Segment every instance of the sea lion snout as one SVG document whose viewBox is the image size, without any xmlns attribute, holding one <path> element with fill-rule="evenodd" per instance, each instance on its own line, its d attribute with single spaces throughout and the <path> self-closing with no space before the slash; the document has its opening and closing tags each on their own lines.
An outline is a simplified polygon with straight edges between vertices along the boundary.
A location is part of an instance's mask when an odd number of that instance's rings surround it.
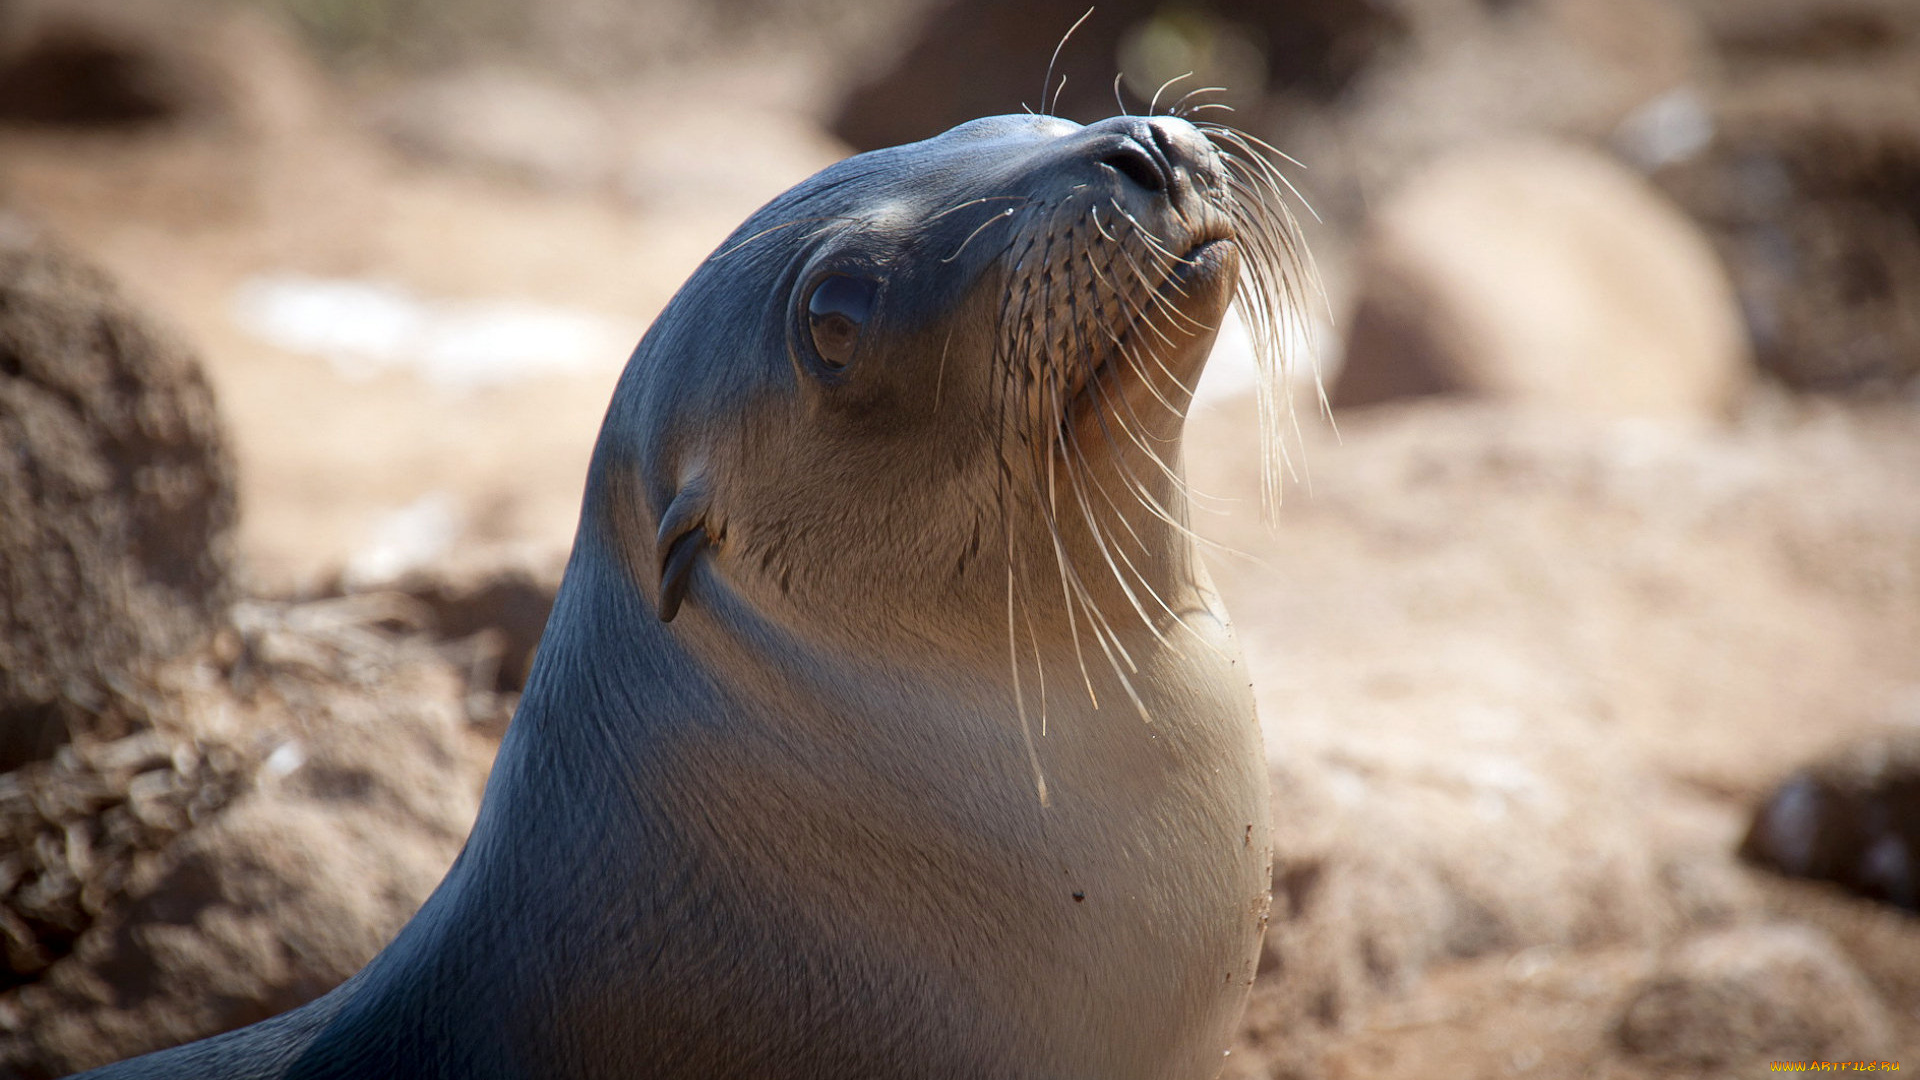
<svg viewBox="0 0 1920 1080">
<path fill-rule="evenodd" d="M 1217 150 L 1201 131 L 1183 119 L 1167 116 L 1147 117 L 1119 116 L 1089 125 L 1073 136 L 1086 139 L 1097 164 L 1112 170 L 1147 195 L 1164 195 L 1179 211 L 1187 212 L 1197 196 L 1196 189 L 1216 189 L 1224 172 Z"/>
</svg>

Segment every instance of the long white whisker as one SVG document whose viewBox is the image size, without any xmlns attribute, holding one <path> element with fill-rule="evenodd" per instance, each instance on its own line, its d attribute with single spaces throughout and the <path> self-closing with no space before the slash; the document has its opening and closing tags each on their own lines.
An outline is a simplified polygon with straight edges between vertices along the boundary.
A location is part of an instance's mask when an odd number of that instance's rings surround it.
<svg viewBox="0 0 1920 1080">
<path fill-rule="evenodd" d="M 1148 107 L 1147 116 L 1155 115 L 1159 98 L 1164 91 L 1175 83 L 1184 79 L 1192 77 L 1194 73 L 1189 71 L 1167 80 L 1155 92 Z"/>
<path fill-rule="evenodd" d="M 1053 84 L 1052 75 L 1060 55 L 1068 41 L 1086 20 L 1093 14 L 1094 8 L 1090 8 L 1074 22 L 1062 36 L 1051 56 L 1043 83 L 1042 112 L 1051 115 L 1058 105 L 1058 95 L 1056 91 L 1051 106 L 1047 101 L 1047 91 Z M 1065 78 L 1063 74 L 1060 86 L 1064 88 Z"/>
</svg>

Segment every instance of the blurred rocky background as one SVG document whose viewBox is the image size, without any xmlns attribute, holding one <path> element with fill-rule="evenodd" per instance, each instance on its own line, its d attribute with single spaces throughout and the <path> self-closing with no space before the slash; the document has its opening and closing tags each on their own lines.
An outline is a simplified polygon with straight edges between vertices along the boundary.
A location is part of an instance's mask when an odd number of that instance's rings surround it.
<svg viewBox="0 0 1920 1080">
<path fill-rule="evenodd" d="M 41 1078 L 255 1020 L 313 997 L 355 970 L 408 918 L 457 852 L 534 649 L 573 529 L 586 456 L 625 352 L 690 269 L 758 203 L 842 155 L 1043 102 L 1077 120 L 1189 98 L 1284 151 L 1326 292 L 1304 316 L 1288 494 L 1273 527 L 1261 523 L 1253 383 L 1243 338 L 1224 334 L 1190 434 L 1193 481 L 1232 506 L 1197 523 L 1233 550 L 1215 566 L 1253 667 L 1276 785 L 1275 917 L 1230 1077 L 1751 1076 L 1776 1059 L 1920 1061 L 1920 182 L 1920 6 L 1905 0 L 1125 0 L 1102 3 L 1045 71 L 1079 0 L 0 0 L 0 1077 Z"/>
</svg>

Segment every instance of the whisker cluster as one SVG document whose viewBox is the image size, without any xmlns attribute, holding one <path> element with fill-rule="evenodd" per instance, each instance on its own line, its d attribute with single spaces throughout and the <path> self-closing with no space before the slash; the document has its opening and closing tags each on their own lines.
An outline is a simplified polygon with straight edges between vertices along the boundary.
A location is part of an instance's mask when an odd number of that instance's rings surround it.
<svg viewBox="0 0 1920 1080">
<path fill-rule="evenodd" d="M 1191 497 L 1174 453 L 1193 387 L 1168 361 L 1197 338 L 1218 329 L 1189 315 L 1180 276 L 1186 257 L 1111 196 L 1085 184 L 1050 201 L 1032 199 L 994 211 L 966 240 L 993 235 L 1007 276 L 998 317 L 996 409 L 1001 448 L 998 493 L 1007 549 L 1007 633 L 1015 696 L 1041 802 L 1048 800 L 1027 714 L 1034 708 L 1045 736 L 1048 690 L 1034 612 L 1048 606 L 1027 595 L 1031 559 L 1052 561 L 1080 683 L 1097 708 L 1102 703 L 1088 661 L 1104 659 L 1122 693 L 1147 723 L 1155 722 L 1133 682 L 1141 669 L 1119 624 L 1130 614 L 1162 645 L 1182 629 L 1212 649 L 1153 584 L 1167 534 L 1207 545 L 1187 524 L 1186 508 Z M 1213 145 L 1220 166 L 1203 208 L 1223 220 L 1241 256 L 1234 292 L 1259 365 L 1263 503 L 1270 515 L 1280 502 L 1283 474 L 1292 472 L 1287 432 L 1297 440 L 1289 343 L 1305 341 L 1307 296 L 1318 288 L 1288 197 L 1299 197 L 1278 167 L 1286 157 L 1255 137 L 1219 125 L 1196 124 Z M 1046 529 L 1037 549 L 1022 543 L 1013 526 L 1030 506 Z M 1173 103 L 1177 113 L 1213 88 L 1199 88 Z M 1031 695 L 1024 673 L 1035 673 Z"/>
<path fill-rule="evenodd" d="M 1263 509 L 1270 521 L 1282 502 L 1284 475 L 1299 479 L 1286 439 L 1290 431 L 1297 446 L 1301 440 L 1290 346 L 1310 339 L 1310 293 L 1324 305 L 1328 302 L 1289 204 L 1288 196 L 1308 205 L 1274 160 L 1299 163 L 1257 137 L 1218 124 L 1195 124 L 1212 141 L 1222 162 L 1230 195 L 1221 208 L 1232 223 L 1242 250 L 1242 270 L 1235 297 L 1250 336 L 1260 374 L 1257 393 L 1261 423 Z M 1331 421 L 1330 403 L 1316 369 L 1313 384 L 1319 412 Z"/>
</svg>

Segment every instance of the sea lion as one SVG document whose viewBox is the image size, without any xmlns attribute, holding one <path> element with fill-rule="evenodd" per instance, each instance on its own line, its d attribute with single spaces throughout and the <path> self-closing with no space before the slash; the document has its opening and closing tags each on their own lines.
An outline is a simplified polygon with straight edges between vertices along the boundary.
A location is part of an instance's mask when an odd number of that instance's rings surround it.
<svg viewBox="0 0 1920 1080">
<path fill-rule="evenodd" d="M 1247 676 L 1189 530 L 1178 452 L 1186 404 L 1235 290 L 1264 327 L 1297 281 L 1294 236 L 1270 161 L 1246 138 L 1170 116 L 1118 117 L 1088 126 L 1023 114 L 974 121 L 920 143 L 858 155 L 828 168 L 758 211 L 694 273 L 642 339 L 617 386 L 591 463 L 576 544 L 523 700 L 502 744 L 472 835 L 445 880 L 393 943 L 354 978 L 311 1004 L 244 1030 L 100 1070 L 100 1077 L 1063 1078 L 1205 1078 L 1217 1074 L 1255 969 L 1269 885 L 1267 774 Z"/>
</svg>

